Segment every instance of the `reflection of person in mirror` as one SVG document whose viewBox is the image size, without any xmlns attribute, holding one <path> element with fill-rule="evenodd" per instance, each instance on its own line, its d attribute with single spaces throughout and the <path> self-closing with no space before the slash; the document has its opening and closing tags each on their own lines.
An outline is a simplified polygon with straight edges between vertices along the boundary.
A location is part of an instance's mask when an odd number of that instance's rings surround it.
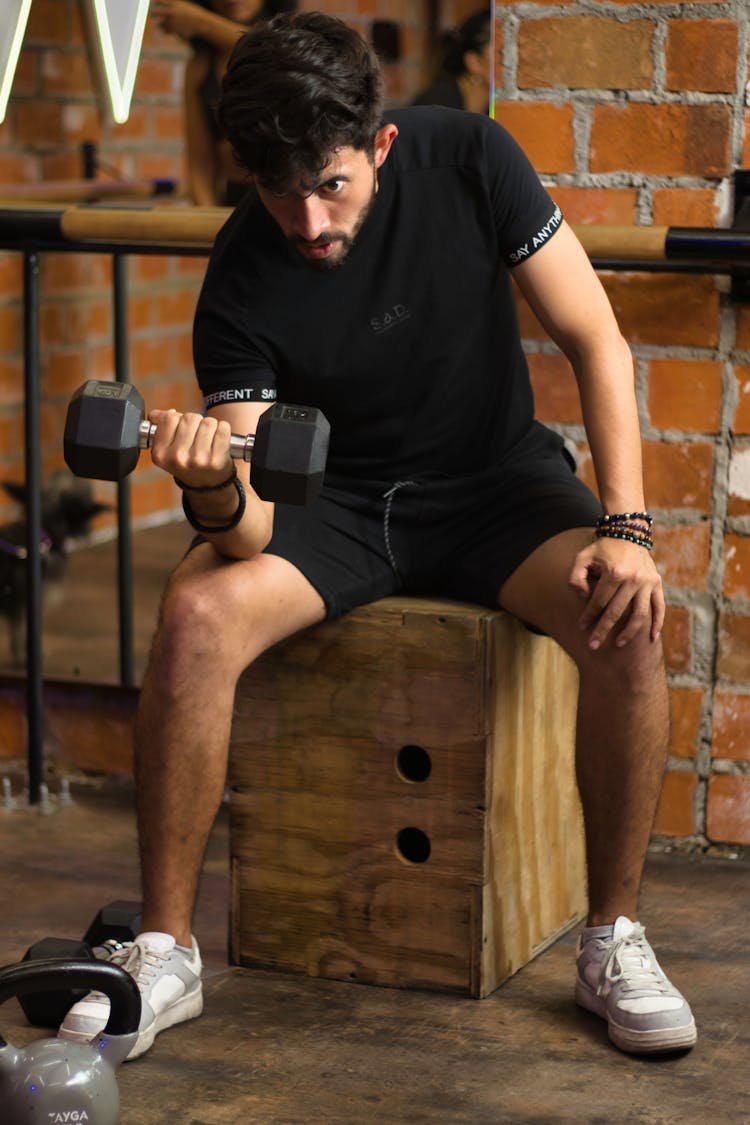
<svg viewBox="0 0 750 1125">
<path fill-rule="evenodd" d="M 577 1003 L 603 1018 L 617 1047 L 637 1054 L 690 1048 L 697 1034 L 689 1004 L 661 969 L 637 916 L 639 889 L 669 746 L 668 697 L 661 638 L 665 609 L 662 581 L 652 557 L 652 516 L 646 511 L 633 361 L 604 288 L 577 238 L 513 137 L 489 116 L 438 106 L 385 109 L 378 59 L 358 31 L 330 16 L 306 11 L 257 24 L 237 41 L 222 84 L 218 119 L 256 189 L 235 208 L 215 240 L 194 318 L 194 359 L 207 415 L 154 409 L 153 464 L 181 481 L 186 516 L 199 534 L 169 579 L 137 708 L 135 766 L 145 932 L 111 956 L 137 978 L 143 997 L 140 1033 L 131 1058 L 148 1050 L 156 1034 L 202 1010 L 201 958 L 191 924 L 205 847 L 224 792 L 235 689 L 239 675 L 262 653 L 301 630 L 397 592 L 467 601 L 505 611 L 558 643 L 578 665 L 577 777 L 586 827 L 588 914 L 571 970 Z M 265 500 L 252 486 L 247 463 L 231 464 L 231 433 L 254 433 L 260 416 L 275 399 L 322 409 L 332 433 L 322 491 L 305 507 Z M 575 372 L 598 497 L 576 476 L 559 434 L 538 421 L 518 322 L 514 283 Z M 73 1006 L 59 1034 L 79 1041 L 95 1036 L 107 1022 L 107 1004 L 97 993 Z"/>
<path fill-rule="evenodd" d="M 191 45 L 191 54 L 186 64 L 184 88 L 186 126 L 188 191 L 193 203 L 200 206 L 235 205 L 249 186 L 246 175 L 235 163 L 229 145 L 221 135 L 215 116 L 221 81 L 231 51 L 239 37 L 255 22 L 295 8 L 295 0 L 165 0 L 152 0 L 150 11 L 164 31 L 177 35 Z"/>
<path fill-rule="evenodd" d="M 413 101 L 414 105 L 441 105 L 482 113 L 488 113 L 491 81 L 491 9 L 474 12 L 459 25 L 444 32 L 438 46 L 438 55 L 431 82 Z"/>
</svg>

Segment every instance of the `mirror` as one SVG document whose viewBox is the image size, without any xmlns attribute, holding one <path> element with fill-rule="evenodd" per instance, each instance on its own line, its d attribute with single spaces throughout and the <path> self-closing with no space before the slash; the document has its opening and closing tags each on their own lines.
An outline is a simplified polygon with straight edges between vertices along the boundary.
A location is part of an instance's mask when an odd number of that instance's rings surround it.
<svg viewBox="0 0 750 1125">
<path fill-rule="evenodd" d="M 116 683 L 120 681 L 117 544 L 113 537 L 114 519 L 111 512 L 94 520 L 94 536 L 73 545 L 65 560 L 50 553 L 45 557 L 49 576 L 45 584 L 42 649 L 44 678 Z M 358 21 L 362 32 L 375 46 L 382 60 L 388 107 L 408 104 L 431 82 L 442 78 L 431 72 L 436 63 L 436 49 L 441 32 L 464 22 L 480 5 L 459 0 L 402 0 L 395 20 L 392 7 L 382 4 L 382 11 Z M 135 683 L 141 682 L 159 602 L 166 578 L 190 542 L 192 531 L 181 519 L 159 524 L 160 512 L 172 504 L 177 517 L 179 498 L 162 489 L 156 511 L 134 506 L 133 557 L 133 597 Z M 23 533 L 4 534 L 22 515 L 22 510 L 7 504 L 5 525 L 0 533 L 0 672 L 24 675 Z M 45 291 L 45 261 L 42 257 L 42 316 L 49 299 L 51 317 L 62 334 L 60 316 L 66 316 L 64 335 L 71 356 L 67 377 L 71 391 L 86 377 L 104 377 L 103 369 L 83 366 L 88 345 L 83 326 L 92 292 L 100 304 L 109 304 L 108 279 L 100 264 L 90 276 L 98 278 L 80 298 L 75 289 L 63 310 Z M 108 124 L 99 143 L 104 156 L 125 167 L 137 168 L 137 152 L 128 152 L 127 131 Z M 173 270 L 188 297 L 196 293 L 203 269 L 177 264 Z M 58 255 L 52 269 L 73 270 L 77 255 Z M 489 100 L 490 76 L 470 81 Z M 476 53 L 488 67 L 492 49 L 489 39 Z M 136 75 L 132 109 L 153 93 L 141 93 Z M 169 104 L 173 113 L 182 101 L 177 81 Z M 148 303 L 148 282 L 135 295 L 142 306 Z M 134 356 L 131 380 L 137 384 L 143 376 Z M 146 26 L 144 50 L 154 51 L 154 40 Z M 10 0 L 14 9 L 29 14 L 25 0 Z M 120 8 L 108 0 L 101 9 L 116 14 Z M 100 492 L 114 504 L 114 489 Z M 99 338 L 99 352 L 107 351 L 106 339 Z M 148 267 L 157 272 L 158 258 L 151 258 Z M 308 6 L 326 10 L 326 0 Z M 130 0 L 134 12 L 140 10 L 139 0 Z M 11 44 L 0 42 L 0 47 L 7 55 Z M 172 50 L 179 61 L 179 45 Z M 454 90 L 460 88 L 454 75 Z"/>
</svg>

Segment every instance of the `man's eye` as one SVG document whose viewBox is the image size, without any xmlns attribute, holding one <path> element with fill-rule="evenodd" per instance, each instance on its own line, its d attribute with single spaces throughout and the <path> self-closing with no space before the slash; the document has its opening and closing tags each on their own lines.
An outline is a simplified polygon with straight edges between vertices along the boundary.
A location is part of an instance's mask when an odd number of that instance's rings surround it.
<svg viewBox="0 0 750 1125">
<path fill-rule="evenodd" d="M 346 184 L 346 180 L 338 178 L 335 178 L 328 181 L 322 185 L 323 189 L 324 190 L 333 194 L 339 193 Z"/>
</svg>

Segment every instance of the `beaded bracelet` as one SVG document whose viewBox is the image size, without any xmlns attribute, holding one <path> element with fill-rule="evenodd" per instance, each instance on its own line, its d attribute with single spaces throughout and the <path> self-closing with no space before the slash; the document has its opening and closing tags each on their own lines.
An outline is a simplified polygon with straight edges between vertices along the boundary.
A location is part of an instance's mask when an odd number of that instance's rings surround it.
<svg viewBox="0 0 750 1125">
<path fill-rule="evenodd" d="M 622 523 L 622 522 L 636 519 L 647 523 L 649 527 L 653 524 L 653 518 L 649 512 L 628 512 L 616 514 L 604 514 L 597 522 L 597 527 L 612 523 Z"/>
<path fill-rule="evenodd" d="M 595 533 L 595 538 L 609 538 L 625 540 L 641 546 L 650 551 L 653 546 L 653 542 L 651 538 L 644 535 L 640 537 L 627 532 L 622 532 L 618 531 L 613 528 L 598 528 Z"/>
<path fill-rule="evenodd" d="M 213 526 L 200 523 L 194 515 L 190 506 L 187 493 L 183 490 L 182 505 L 185 516 L 190 525 L 197 531 L 206 535 L 225 533 L 234 529 L 239 523 L 245 511 L 246 505 L 246 495 L 242 483 L 235 473 L 230 482 L 234 485 L 239 498 L 239 502 L 237 510 L 231 519 L 225 524 L 217 526 Z"/>
<path fill-rule="evenodd" d="M 641 546 L 650 551 L 653 546 L 652 528 L 653 518 L 649 512 L 629 512 L 614 514 L 606 514 L 599 518 L 596 525 L 595 537 L 620 539 L 631 542 Z M 636 524 L 632 521 L 641 521 Z"/>
</svg>

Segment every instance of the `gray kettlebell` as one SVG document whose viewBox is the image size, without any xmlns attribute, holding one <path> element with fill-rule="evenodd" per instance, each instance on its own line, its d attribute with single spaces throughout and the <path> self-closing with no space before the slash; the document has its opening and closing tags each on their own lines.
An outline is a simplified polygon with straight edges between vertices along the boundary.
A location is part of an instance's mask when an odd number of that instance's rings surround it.
<svg viewBox="0 0 750 1125">
<path fill-rule="evenodd" d="M 90 1043 L 80 1044 L 57 1038 L 41 1039 L 20 1050 L 0 1037 L 0 1118 L 5 1125 L 116 1125 L 119 1120 L 119 1094 L 114 1070 L 126 1057 L 137 1039 L 141 1008 L 140 992 L 133 978 L 120 967 L 109 963 L 52 958 L 47 960 L 27 961 L 0 969 L 0 1003 L 20 993 L 67 989 L 98 990 L 110 998 L 110 1013 L 106 1026 Z"/>
</svg>

